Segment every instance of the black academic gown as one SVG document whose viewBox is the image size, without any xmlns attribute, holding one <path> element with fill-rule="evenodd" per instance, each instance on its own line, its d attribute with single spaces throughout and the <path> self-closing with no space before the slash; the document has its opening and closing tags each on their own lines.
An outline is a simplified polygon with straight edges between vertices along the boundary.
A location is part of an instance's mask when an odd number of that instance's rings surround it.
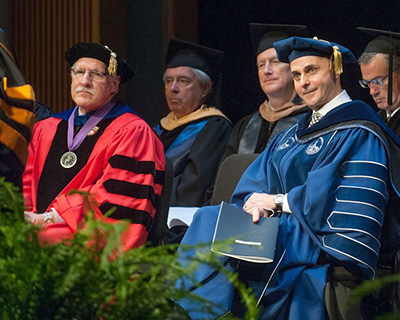
<svg viewBox="0 0 400 320">
<path fill-rule="evenodd" d="M 233 154 L 244 153 L 259 153 L 263 152 L 273 138 L 277 136 L 279 133 L 297 123 L 309 109 L 307 107 L 294 112 L 286 117 L 274 122 L 269 122 L 261 117 L 259 111 L 244 117 L 236 124 L 232 131 L 228 144 L 221 162 L 227 157 Z M 256 131 L 257 141 L 252 143 L 252 146 L 245 146 L 242 152 L 241 147 L 243 147 L 243 139 L 249 132 L 249 130 Z M 253 128 L 249 128 L 249 124 L 257 114 L 260 118 L 260 121 Z"/>
<path fill-rule="evenodd" d="M 398 111 L 388 120 L 386 115 L 386 111 L 384 110 L 379 110 L 378 113 L 379 115 L 388 126 L 395 132 L 398 137 L 400 137 L 400 111 Z"/>
<path fill-rule="evenodd" d="M 219 116 L 211 116 L 187 123 L 170 131 L 163 129 L 159 124 L 155 129 L 165 147 L 165 155 L 172 161 L 174 168 L 174 177 L 171 198 L 171 206 L 184 206 L 195 207 L 203 205 L 206 191 L 210 186 L 216 174 L 219 162 L 224 151 L 233 126 L 226 118 Z"/>
</svg>

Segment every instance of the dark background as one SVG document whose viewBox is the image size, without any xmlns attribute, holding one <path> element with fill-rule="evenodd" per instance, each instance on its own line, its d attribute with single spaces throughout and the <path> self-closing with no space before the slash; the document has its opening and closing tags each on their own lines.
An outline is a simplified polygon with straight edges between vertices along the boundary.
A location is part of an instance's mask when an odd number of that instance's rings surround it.
<svg viewBox="0 0 400 320">
<path fill-rule="evenodd" d="M 77 0 L 67 1 L 35 0 L 35 8 L 31 0 L 0 0 L 0 27 L 5 29 L 16 48 L 26 48 L 17 52 L 26 80 L 33 85 L 38 99 L 59 112 L 73 105 L 69 97 L 69 76 L 66 63 L 60 59 L 64 71 L 53 76 L 48 70 L 54 71 L 55 65 L 37 65 L 45 58 L 51 61 L 54 56 L 62 57 L 67 47 L 58 46 L 45 37 L 49 30 L 39 33 L 38 26 L 48 25 L 59 28 L 61 21 L 55 21 L 49 12 L 51 7 L 60 7 L 63 19 L 71 13 L 63 7 L 84 7 L 83 3 L 92 3 L 99 11 L 99 22 L 95 29 L 99 29 L 99 39 L 74 39 L 74 41 L 98 41 L 108 45 L 127 60 L 136 71 L 136 77 L 129 83 L 121 87 L 120 98 L 129 104 L 150 123 L 157 123 L 168 111 L 164 96 L 162 77 L 164 70 L 164 59 L 168 44 L 168 39 L 172 37 L 205 45 L 225 52 L 222 87 L 221 108 L 234 123 L 243 116 L 256 110 L 265 97 L 259 86 L 249 31 L 249 23 L 301 24 L 308 26 L 310 35 L 327 40 L 336 42 L 349 48 L 358 58 L 370 37 L 357 31 L 355 27 L 360 26 L 400 32 L 400 0 L 334 0 L 297 0 L 160 0 Z M 357 65 L 345 65 L 341 83 L 353 99 L 360 99 L 373 104 L 367 90 L 359 88 L 360 71 Z M 32 49 L 20 42 L 26 41 L 17 36 L 16 30 L 24 30 L 23 35 L 37 39 Z M 45 42 L 52 55 L 35 49 L 43 47 Z M 76 26 L 72 23 L 67 23 L 61 27 L 73 31 Z M 69 100 L 49 99 L 62 96 L 63 94 Z M 64 79 L 65 87 L 59 86 L 60 79 Z M 88 17 L 79 16 L 78 22 Z M 20 4 L 16 12 L 16 4 Z M 35 72 L 39 67 L 40 73 Z"/>
<path fill-rule="evenodd" d="M 343 0 L 329 1 L 312 1 L 308 0 L 298 1 L 232 1 L 199 1 L 199 43 L 225 51 L 221 109 L 235 122 L 243 116 L 256 110 L 265 97 L 260 88 L 251 43 L 249 28 L 250 22 L 261 23 L 301 24 L 307 25 L 310 35 L 327 40 L 333 41 L 349 48 L 358 58 L 370 37 L 355 30 L 357 26 L 369 27 L 386 30 L 400 31 L 400 1 L 374 1 L 370 0 L 360 1 Z M 342 77 L 342 84 L 353 99 L 360 99 L 374 104 L 369 95 L 368 90 L 362 89 L 358 84 L 361 74 L 357 65 L 346 65 Z"/>
</svg>

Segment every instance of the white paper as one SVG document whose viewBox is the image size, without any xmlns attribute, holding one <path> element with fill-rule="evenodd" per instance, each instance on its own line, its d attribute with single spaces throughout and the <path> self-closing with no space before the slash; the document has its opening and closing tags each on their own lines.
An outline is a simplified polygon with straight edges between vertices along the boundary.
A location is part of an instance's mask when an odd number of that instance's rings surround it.
<svg viewBox="0 0 400 320">
<path fill-rule="evenodd" d="M 190 226 L 191 223 L 194 215 L 199 208 L 200 207 L 170 207 L 169 210 L 167 222 L 168 228 L 173 228 L 171 227 L 183 225 Z"/>
</svg>

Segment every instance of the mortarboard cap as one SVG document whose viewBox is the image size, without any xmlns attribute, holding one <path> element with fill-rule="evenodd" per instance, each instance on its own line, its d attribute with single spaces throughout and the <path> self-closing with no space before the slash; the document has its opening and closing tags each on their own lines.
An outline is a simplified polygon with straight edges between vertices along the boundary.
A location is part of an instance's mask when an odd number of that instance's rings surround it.
<svg viewBox="0 0 400 320">
<path fill-rule="evenodd" d="M 121 76 L 121 83 L 126 83 L 133 77 L 135 73 L 127 63 L 126 61 L 121 58 L 107 46 L 96 43 L 90 43 L 84 42 L 76 44 L 70 48 L 66 51 L 64 56 L 66 61 L 72 66 L 75 62 L 81 58 L 93 58 L 101 61 L 108 67 L 107 71 L 109 75 L 117 75 Z"/>
<path fill-rule="evenodd" d="M 338 44 L 324 40 L 318 39 L 316 37 L 312 38 L 292 37 L 274 43 L 274 47 L 276 50 L 278 59 L 282 62 L 289 63 L 298 58 L 305 56 L 317 56 L 329 58 L 331 61 L 331 66 L 340 75 L 343 71 L 342 63 L 357 63 L 357 60 L 350 50 Z"/>
<path fill-rule="evenodd" d="M 250 30 L 254 52 L 256 56 L 262 52 L 273 47 L 274 42 L 288 38 L 292 36 L 308 36 L 308 31 L 306 26 L 302 25 L 275 24 L 270 24 L 250 23 Z"/>
<path fill-rule="evenodd" d="M 382 30 L 361 27 L 357 27 L 357 29 L 373 37 L 373 38 L 366 46 L 363 52 L 372 53 L 378 53 L 389 54 L 393 51 L 394 55 L 400 56 L 400 33 Z"/>
<path fill-rule="evenodd" d="M 166 58 L 166 68 L 173 68 L 185 66 L 194 68 L 205 72 L 211 79 L 215 83 L 216 83 L 222 70 L 223 62 L 223 52 L 203 46 L 171 38 Z"/>
<path fill-rule="evenodd" d="M 400 33 L 389 31 L 361 27 L 357 27 L 357 29 L 373 37 L 374 37 L 367 45 L 364 50 L 364 53 L 380 53 L 389 55 L 389 64 L 388 69 L 392 71 L 388 73 L 388 95 L 387 99 L 388 105 L 392 105 L 392 97 L 393 77 L 393 55 L 400 56 Z"/>
</svg>

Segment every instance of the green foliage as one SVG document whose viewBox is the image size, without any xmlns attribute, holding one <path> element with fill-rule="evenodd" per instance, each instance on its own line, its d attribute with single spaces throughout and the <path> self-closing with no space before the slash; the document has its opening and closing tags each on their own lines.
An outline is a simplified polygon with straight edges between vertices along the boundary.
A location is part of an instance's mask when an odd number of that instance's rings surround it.
<svg viewBox="0 0 400 320">
<path fill-rule="evenodd" d="M 351 298 L 348 303 L 350 308 L 354 303 L 367 296 L 375 293 L 386 288 L 387 290 L 387 286 L 394 285 L 400 283 L 400 274 L 392 274 L 376 278 L 375 280 L 365 281 L 360 285 L 353 290 Z M 395 319 L 400 320 L 399 305 L 397 308 L 393 308 L 392 313 L 374 317 L 374 319 L 384 320 L 389 319 L 393 320 Z"/>
<path fill-rule="evenodd" d="M 189 267 L 182 268 L 177 261 L 177 257 L 170 253 L 175 249 L 171 246 L 143 247 L 120 253 L 120 236 L 127 225 L 123 223 L 110 225 L 98 220 L 93 219 L 87 195 L 81 194 L 85 197 L 88 208 L 86 227 L 78 232 L 73 239 L 54 245 L 41 244 L 39 228 L 24 222 L 22 197 L 13 185 L 0 180 L 0 318 L 4 320 L 24 319 L 102 319 L 106 320 L 119 319 L 187 319 L 186 314 L 170 301 L 187 297 L 188 291 L 174 288 L 176 281 L 184 276 L 189 276 L 200 263 L 206 263 L 217 266 L 218 262 L 214 256 L 200 249 L 200 254 Z M 243 301 L 248 309 L 246 319 L 257 319 L 257 311 L 255 307 L 255 300 L 249 289 L 237 281 L 236 275 L 230 274 L 229 276 L 241 294 Z M 205 310 L 211 307 L 209 302 L 197 297 L 191 297 L 201 310 Z"/>
</svg>

